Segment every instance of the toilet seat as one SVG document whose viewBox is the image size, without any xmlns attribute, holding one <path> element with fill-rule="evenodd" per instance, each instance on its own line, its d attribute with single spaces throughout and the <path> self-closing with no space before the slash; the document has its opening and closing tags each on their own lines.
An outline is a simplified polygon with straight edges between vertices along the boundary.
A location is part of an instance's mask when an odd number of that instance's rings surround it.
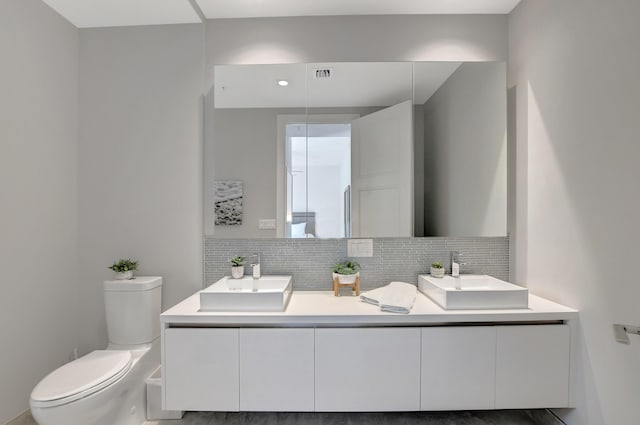
<svg viewBox="0 0 640 425">
<path fill-rule="evenodd" d="M 34 389 L 31 395 L 32 406 L 41 407 L 52 407 L 68 403 L 90 395 L 116 382 L 128 372 L 132 364 L 132 356 L 130 351 L 96 350 L 55 370 L 43 379 Z"/>
</svg>

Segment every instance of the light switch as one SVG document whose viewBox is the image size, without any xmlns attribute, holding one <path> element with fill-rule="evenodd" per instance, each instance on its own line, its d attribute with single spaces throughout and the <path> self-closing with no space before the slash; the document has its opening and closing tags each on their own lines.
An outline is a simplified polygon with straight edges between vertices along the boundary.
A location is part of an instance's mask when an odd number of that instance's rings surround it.
<svg viewBox="0 0 640 425">
<path fill-rule="evenodd" d="M 276 229 L 276 220 L 274 219 L 260 219 L 259 222 L 259 229 L 264 230 L 271 230 Z"/>
<path fill-rule="evenodd" d="M 348 247 L 348 257 L 373 257 L 373 239 L 349 239 L 347 249 Z"/>
</svg>

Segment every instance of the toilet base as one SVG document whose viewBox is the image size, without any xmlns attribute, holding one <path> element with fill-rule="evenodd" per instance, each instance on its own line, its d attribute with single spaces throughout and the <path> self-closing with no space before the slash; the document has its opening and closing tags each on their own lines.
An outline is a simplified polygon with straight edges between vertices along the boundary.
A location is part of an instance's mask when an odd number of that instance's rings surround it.
<svg viewBox="0 0 640 425">
<path fill-rule="evenodd" d="M 118 381 L 106 388 L 84 398 L 62 405 L 51 407 L 39 407 L 31 406 L 32 415 L 39 425 L 68 425 L 72 424 L 93 425 L 142 425 L 146 420 L 146 378 L 150 376 L 160 364 L 160 343 L 159 338 L 144 347 L 131 349 L 132 363 L 131 369 Z M 120 347 L 115 346 L 108 346 L 109 351 Z"/>
</svg>

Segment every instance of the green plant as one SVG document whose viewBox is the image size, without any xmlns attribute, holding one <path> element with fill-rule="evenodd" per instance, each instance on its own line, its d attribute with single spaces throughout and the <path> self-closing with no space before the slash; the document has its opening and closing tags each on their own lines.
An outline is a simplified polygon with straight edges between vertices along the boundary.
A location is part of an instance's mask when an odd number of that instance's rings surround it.
<svg viewBox="0 0 640 425">
<path fill-rule="evenodd" d="M 442 268 L 442 264 L 441 266 L 440 262 L 433 262 L 431 265 L 431 267 L 435 269 L 438 269 Z"/>
<path fill-rule="evenodd" d="M 243 266 L 245 258 L 244 256 L 237 256 L 235 257 L 234 257 L 229 260 L 233 267 Z"/>
<path fill-rule="evenodd" d="M 333 273 L 344 275 L 349 275 L 357 273 L 360 269 L 360 265 L 354 261 L 346 260 L 336 264 L 333 269 Z"/>
<path fill-rule="evenodd" d="M 119 261 L 115 262 L 112 266 L 108 267 L 110 269 L 118 273 L 137 270 L 138 265 L 138 261 L 133 260 L 129 259 L 123 260 L 125 259 L 120 259 Z"/>
</svg>

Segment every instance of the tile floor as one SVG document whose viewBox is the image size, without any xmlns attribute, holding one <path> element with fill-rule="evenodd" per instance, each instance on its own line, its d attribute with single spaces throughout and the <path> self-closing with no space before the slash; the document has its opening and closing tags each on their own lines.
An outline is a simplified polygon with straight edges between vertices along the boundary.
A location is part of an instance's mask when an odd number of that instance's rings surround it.
<svg viewBox="0 0 640 425">
<path fill-rule="evenodd" d="M 145 425 L 550 425 L 561 424 L 545 411 L 523 411 L 511 410 L 509 411 L 439 412 L 364 413 L 265 413 L 245 412 L 235 413 L 213 412 L 187 412 L 182 420 L 148 421 Z"/>
<path fill-rule="evenodd" d="M 214 412 L 187 412 L 182 420 L 148 421 L 144 425 L 562 425 L 554 417 L 543 410 L 529 410 L 525 411 L 511 410 L 510 411 L 416 412 L 384 413 L 260 413 L 246 412 L 236 413 Z M 38 425 L 28 413 L 10 423 L 12 425 Z"/>
</svg>

